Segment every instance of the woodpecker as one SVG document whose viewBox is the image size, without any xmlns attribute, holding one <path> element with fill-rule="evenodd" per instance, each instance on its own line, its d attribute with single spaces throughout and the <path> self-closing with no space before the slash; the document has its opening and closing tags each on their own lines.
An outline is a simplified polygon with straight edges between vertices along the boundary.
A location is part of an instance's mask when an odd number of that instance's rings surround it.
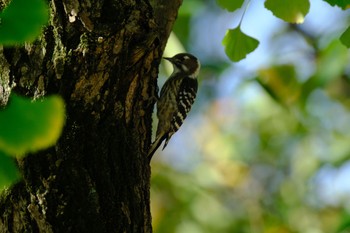
<svg viewBox="0 0 350 233">
<path fill-rule="evenodd" d="M 165 143 L 163 149 L 166 147 L 171 137 L 180 127 L 185 119 L 193 104 L 196 97 L 198 86 L 197 76 L 198 76 L 200 69 L 200 62 L 196 57 L 188 53 L 180 53 L 171 58 L 165 57 L 164 58 L 172 63 L 173 67 L 173 72 L 161 89 L 160 96 L 157 102 L 157 110 L 158 124 L 155 141 L 151 145 L 148 154 L 149 161 L 155 152 L 165 139 Z"/>
</svg>

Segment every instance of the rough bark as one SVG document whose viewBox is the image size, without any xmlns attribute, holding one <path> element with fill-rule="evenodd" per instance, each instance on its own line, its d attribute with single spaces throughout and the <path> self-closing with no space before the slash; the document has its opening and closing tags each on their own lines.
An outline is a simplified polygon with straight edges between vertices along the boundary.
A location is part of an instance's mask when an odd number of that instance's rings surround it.
<svg viewBox="0 0 350 233">
<path fill-rule="evenodd" d="M 57 93 L 64 98 L 66 105 L 66 123 L 61 137 L 55 146 L 39 153 L 29 155 L 17 162 L 24 179 L 2 195 L 0 202 L 0 232 L 152 232 L 150 209 L 150 166 L 146 157 L 151 138 L 151 115 L 155 99 L 158 65 L 169 34 L 176 17 L 181 1 L 155 0 L 151 2 L 138 0 L 54 0 L 50 1 L 51 15 L 50 23 L 45 29 L 42 37 L 35 42 L 21 47 L 0 49 L 0 55 L 2 90 L 8 90 L 7 85 L 13 87 L 12 91 L 35 98 Z M 3 102 L 7 91 L 3 91 Z M 0 1 L 0 7 L 4 7 L 4 3 Z"/>
</svg>

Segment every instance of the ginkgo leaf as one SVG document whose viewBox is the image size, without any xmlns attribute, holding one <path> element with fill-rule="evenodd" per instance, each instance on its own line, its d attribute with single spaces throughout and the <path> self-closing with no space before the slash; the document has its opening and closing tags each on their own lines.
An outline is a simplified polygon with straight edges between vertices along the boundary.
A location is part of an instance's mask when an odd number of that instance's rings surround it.
<svg viewBox="0 0 350 233">
<path fill-rule="evenodd" d="M 232 12 L 242 7 L 242 6 L 244 2 L 244 0 L 217 0 L 217 4 L 224 9 L 228 10 L 228 11 Z"/>
<path fill-rule="evenodd" d="M 52 96 L 33 102 L 29 99 L 12 94 L 6 108 L 0 111 L 0 149 L 6 153 L 11 155 L 20 156 L 28 152 L 32 152 L 52 146 L 56 142 L 60 135 L 65 121 L 65 109 L 63 100 L 58 96 Z"/>
<path fill-rule="evenodd" d="M 0 14 L 0 44 L 5 45 L 10 45 L 21 44 L 27 41 L 31 41 L 35 39 L 41 32 L 42 26 L 48 22 L 48 7 L 46 1 L 42 0 L 12 0 L 9 4 Z"/>
<path fill-rule="evenodd" d="M 350 3 L 349 0 L 323 0 L 333 6 L 338 6 L 345 10 Z"/>
<path fill-rule="evenodd" d="M 0 192 L 5 188 L 9 187 L 11 185 L 20 179 L 20 174 L 17 168 L 14 158 L 6 155 L 1 151 L 0 152 Z"/>
<path fill-rule="evenodd" d="M 345 45 L 348 48 L 350 48 L 350 27 L 348 27 L 345 32 L 344 31 L 340 38 L 340 40 L 344 46 Z"/>
<path fill-rule="evenodd" d="M 269 10 L 277 17 L 287 22 L 292 23 L 303 23 L 306 15 L 309 11 L 310 5 L 309 0 L 266 0 L 265 5 L 265 7 Z"/>
<path fill-rule="evenodd" d="M 241 31 L 240 27 L 236 27 L 238 28 L 228 30 L 222 42 L 222 43 L 225 47 L 225 51 L 227 55 L 232 61 L 236 62 L 241 60 L 245 58 L 247 54 L 248 54 L 253 51 L 258 47 L 259 43 L 259 41 L 245 34 Z"/>
</svg>

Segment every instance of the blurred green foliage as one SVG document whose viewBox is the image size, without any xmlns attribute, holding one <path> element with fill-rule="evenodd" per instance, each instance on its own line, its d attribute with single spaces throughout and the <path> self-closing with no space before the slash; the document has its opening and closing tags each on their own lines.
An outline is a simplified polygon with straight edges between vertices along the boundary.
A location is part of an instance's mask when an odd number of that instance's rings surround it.
<svg viewBox="0 0 350 233">
<path fill-rule="evenodd" d="M 9 187 L 11 184 L 19 179 L 19 173 L 16 167 L 14 157 L 20 157 L 25 155 L 30 152 L 34 152 L 51 146 L 55 144 L 61 134 L 65 120 L 65 110 L 64 103 L 61 97 L 57 96 L 50 96 L 34 102 L 28 98 L 20 97 L 12 93 L 6 107 L 0 110 L 0 191 L 4 188 Z"/>
<path fill-rule="evenodd" d="M 8 6 L 0 12 L 0 44 L 7 46 L 21 44 L 32 41 L 40 35 L 41 31 L 43 25 L 47 23 L 49 15 L 48 14 L 48 6 L 46 1 L 42 0 L 11 0 Z"/>
<path fill-rule="evenodd" d="M 34 152 L 47 147 L 54 145 L 61 133 L 63 126 L 65 117 L 64 104 L 63 100 L 57 96 L 51 96 L 44 99 L 33 102 L 29 99 L 12 94 L 6 107 L 6 108 L 0 111 L 0 151 L 4 151 L 8 154 L 16 156 L 22 156 L 29 152 Z"/>
<path fill-rule="evenodd" d="M 215 7 L 212 0 L 195 2 L 199 7 L 182 21 L 180 12 L 174 32 L 178 36 L 178 29 L 187 28 L 187 36 L 182 30 L 180 38 L 188 52 L 192 52 L 202 60 L 199 93 L 194 108 L 179 131 L 174 136 L 165 151 L 158 154 L 152 162 L 152 187 L 151 198 L 154 233 L 180 233 L 184 232 L 199 233 L 224 232 L 255 233 L 344 233 L 350 231 L 350 183 L 348 179 L 350 172 L 350 51 L 338 40 L 344 28 L 339 28 L 338 33 L 330 29 L 317 33 L 309 26 L 284 24 L 267 37 L 268 43 L 260 41 L 259 48 L 269 46 L 265 51 L 270 59 L 261 66 L 255 65 L 258 61 L 250 58 L 256 51 L 249 54 L 245 60 L 228 66 L 225 49 L 199 32 L 206 29 L 208 35 L 214 33 L 213 26 L 208 23 L 213 20 L 212 14 L 227 21 L 226 12 Z M 189 13 L 190 6 L 185 2 L 181 9 Z M 261 21 L 266 20 L 255 11 L 255 19 Z M 242 11 L 235 15 L 240 22 Z M 242 29 L 247 28 L 243 17 Z M 216 35 L 218 42 L 223 39 Z M 232 27 L 222 24 L 222 28 Z M 198 47 L 211 52 L 201 51 Z M 202 40 L 204 45 L 198 45 Z"/>
<path fill-rule="evenodd" d="M 28 98 L 18 96 L 12 93 L 7 101 L 6 96 L 2 96 L 2 102 L 7 103 L 5 107 L 1 105 L 0 114 L 0 191 L 17 181 L 21 177 L 17 169 L 14 157 L 18 157 L 23 156 L 30 152 L 34 152 L 46 148 L 55 144 L 61 133 L 65 119 L 65 111 L 63 99 L 58 96 L 53 96 L 34 101 Z M 42 0 L 13 0 L 0 12 L 0 45 L 9 46 L 24 44 L 26 42 L 30 42 L 39 36 L 43 26 L 48 22 L 48 6 L 46 1 Z M 8 85 L 8 81 L 4 77 L 0 77 L 0 90 L 4 90 Z"/>
<path fill-rule="evenodd" d="M 9 186 L 20 179 L 20 175 L 18 170 L 17 169 L 16 165 L 15 160 L 14 158 L 5 154 L 1 151 L 0 152 L 0 191 L 4 188 Z"/>
<path fill-rule="evenodd" d="M 350 27 L 348 28 L 347 29 L 343 34 L 342 34 L 340 38 L 341 42 L 349 48 L 350 48 Z"/>
</svg>

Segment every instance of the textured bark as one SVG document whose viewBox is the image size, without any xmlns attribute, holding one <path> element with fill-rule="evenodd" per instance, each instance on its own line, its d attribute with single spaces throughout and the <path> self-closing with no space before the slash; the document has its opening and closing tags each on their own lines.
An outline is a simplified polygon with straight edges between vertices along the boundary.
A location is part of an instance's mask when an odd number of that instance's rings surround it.
<svg viewBox="0 0 350 233">
<path fill-rule="evenodd" d="M 181 1 L 155 0 L 151 2 L 138 0 L 53 0 L 50 2 L 51 14 L 50 23 L 45 29 L 42 37 L 35 42 L 21 47 L 0 49 L 1 80 L 2 104 L 6 102 L 9 86 L 17 93 L 36 98 L 52 94 L 60 94 L 66 102 L 66 122 L 63 133 L 55 146 L 47 150 L 32 154 L 17 162 L 24 179 L 2 195 L 0 202 L 0 232 L 152 232 L 150 209 L 150 168 L 146 155 L 151 139 L 151 115 L 155 99 L 158 65 L 169 34 L 176 17 Z"/>
</svg>

